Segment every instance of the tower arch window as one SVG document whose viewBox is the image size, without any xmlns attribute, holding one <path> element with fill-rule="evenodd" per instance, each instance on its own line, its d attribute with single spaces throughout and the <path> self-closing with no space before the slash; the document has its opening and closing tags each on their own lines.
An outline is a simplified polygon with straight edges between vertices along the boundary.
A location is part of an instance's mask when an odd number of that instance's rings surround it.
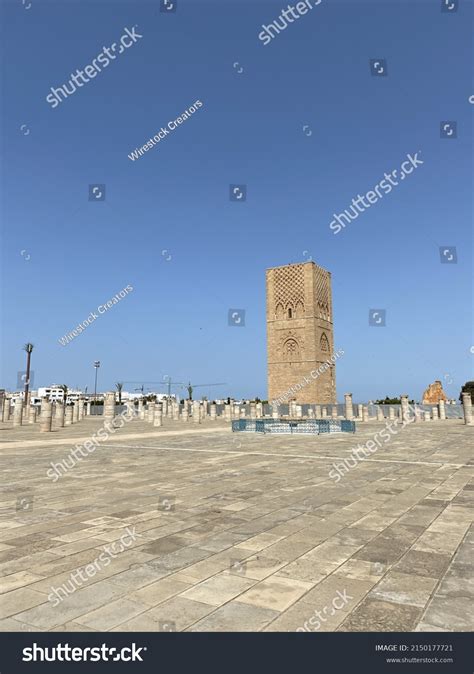
<svg viewBox="0 0 474 674">
<path fill-rule="evenodd" d="M 320 347 L 321 351 L 328 352 L 329 350 L 329 342 L 327 337 L 325 333 L 322 333 L 320 340 Z"/>
</svg>

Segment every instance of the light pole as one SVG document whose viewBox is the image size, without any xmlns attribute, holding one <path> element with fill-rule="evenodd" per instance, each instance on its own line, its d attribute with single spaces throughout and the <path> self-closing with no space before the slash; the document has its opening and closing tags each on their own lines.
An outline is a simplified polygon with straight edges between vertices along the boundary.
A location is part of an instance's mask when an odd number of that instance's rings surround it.
<svg viewBox="0 0 474 674">
<path fill-rule="evenodd" d="M 94 415 L 96 415 L 96 402 L 97 386 L 97 382 L 98 370 L 100 366 L 100 361 L 94 361 L 95 375 L 94 399 Z"/>
</svg>

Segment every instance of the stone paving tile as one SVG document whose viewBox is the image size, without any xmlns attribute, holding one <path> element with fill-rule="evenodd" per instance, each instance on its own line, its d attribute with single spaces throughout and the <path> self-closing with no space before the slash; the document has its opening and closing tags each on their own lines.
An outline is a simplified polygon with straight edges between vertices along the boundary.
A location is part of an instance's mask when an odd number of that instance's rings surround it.
<svg viewBox="0 0 474 674">
<path fill-rule="evenodd" d="M 279 611 L 283 611 L 296 601 L 309 590 L 313 585 L 309 583 L 287 578 L 272 576 L 256 584 L 249 590 L 239 596 L 239 602 L 247 603 L 252 605 Z"/>
<path fill-rule="evenodd" d="M 405 604 L 422 608 L 426 606 L 431 595 L 438 583 L 438 579 L 419 576 L 414 583 L 413 575 L 390 571 L 384 577 L 371 592 L 369 598 L 401 604 Z"/>
<path fill-rule="evenodd" d="M 125 598 L 120 598 L 109 603 L 93 611 L 76 618 L 75 622 L 98 631 L 107 631 L 116 626 L 148 610 L 149 606 L 142 602 L 135 601 Z"/>
<path fill-rule="evenodd" d="M 409 426 L 391 440 L 390 445 L 347 473 L 336 485 L 328 476 L 333 463 L 350 455 L 355 437 L 342 435 L 323 438 L 258 437 L 242 433 L 237 447 L 225 422 L 206 422 L 197 429 L 166 419 L 164 427 L 152 431 L 147 423 L 135 420 L 54 484 L 45 477 L 51 463 L 62 461 L 73 443 L 87 439 L 100 425 L 100 420 L 88 419 L 44 437 L 36 425 L 12 429 L 11 421 L 1 426 L 8 431 L 0 441 L 0 460 L 7 474 L 15 460 L 15 484 L 29 485 L 24 489 L 10 488 L 2 502 L 0 521 L 0 577 L 6 590 L 0 603 L 5 630 L 39 630 L 92 629 L 81 622 L 86 615 L 103 622 L 104 629 L 120 630 L 295 630 L 297 620 L 316 608 L 341 583 L 355 583 L 358 604 L 336 612 L 318 630 L 387 629 L 386 624 L 405 630 L 445 629 L 474 627 L 468 601 L 472 603 L 471 532 L 462 540 L 473 520 L 474 475 L 472 430 L 457 421 Z M 95 559 L 132 524 L 141 538 L 55 608 L 47 599 L 48 593 Z M 374 421 L 357 425 L 357 442 L 365 442 L 383 425 Z M 16 512 L 17 496 L 34 495 L 32 511 Z M 220 606 L 182 596 L 193 591 L 207 591 L 207 601 L 225 602 Z M 158 496 L 174 498 L 172 511 L 159 510 Z M 108 606 L 122 607 L 118 624 Z"/>
<path fill-rule="evenodd" d="M 237 600 L 233 600 L 222 606 L 190 627 L 185 631 L 198 632 L 253 632 L 262 630 L 266 625 L 279 615 L 277 611 L 242 603 Z"/>
<path fill-rule="evenodd" d="M 183 592 L 180 597 L 203 603 L 209 604 L 212 606 L 219 606 L 233 599 L 255 585 L 256 581 L 250 578 L 230 574 L 220 573 L 206 580 Z"/>
<path fill-rule="evenodd" d="M 422 609 L 417 607 L 395 603 L 381 601 L 370 598 L 366 598 L 350 615 L 342 624 L 339 628 L 339 631 L 361 632 L 387 632 L 391 631 L 398 632 L 414 631 L 420 617 L 422 613 Z"/>
<path fill-rule="evenodd" d="M 177 596 L 164 602 L 132 619 L 127 621 L 110 631 L 151 631 L 155 632 L 178 631 L 183 631 L 214 610 L 212 605 L 191 600 L 181 596 Z"/>
</svg>

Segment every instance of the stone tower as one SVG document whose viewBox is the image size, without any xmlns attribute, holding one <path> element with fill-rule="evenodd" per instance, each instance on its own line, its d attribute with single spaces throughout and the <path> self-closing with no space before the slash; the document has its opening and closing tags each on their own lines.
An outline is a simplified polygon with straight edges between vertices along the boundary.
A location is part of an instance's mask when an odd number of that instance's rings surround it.
<svg viewBox="0 0 474 674">
<path fill-rule="evenodd" d="M 311 261 L 272 268 L 266 271 L 268 375 L 268 401 L 294 399 L 299 403 L 336 403 L 335 367 L 330 358 L 334 353 L 333 321 L 332 308 L 331 274 Z M 315 373 L 325 361 L 332 365 L 321 374 Z M 292 386 L 298 391 L 289 392 Z"/>
</svg>

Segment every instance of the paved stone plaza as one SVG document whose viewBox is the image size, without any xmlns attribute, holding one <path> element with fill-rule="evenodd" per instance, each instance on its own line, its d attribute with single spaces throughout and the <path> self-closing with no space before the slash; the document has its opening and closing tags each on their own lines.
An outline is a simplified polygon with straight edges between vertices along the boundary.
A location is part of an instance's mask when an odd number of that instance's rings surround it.
<svg viewBox="0 0 474 674">
<path fill-rule="evenodd" d="M 223 419 L 198 425 L 167 419 L 159 429 L 135 418 L 54 482 L 45 474 L 54 463 L 65 459 L 75 444 L 88 439 L 102 424 L 101 418 L 85 417 L 80 423 L 43 435 L 36 424 L 13 428 L 11 420 L 2 425 L 0 456 L 4 478 L 0 540 L 1 631 L 389 631 L 472 631 L 474 623 L 473 551 L 474 429 L 459 420 L 410 424 L 370 457 L 354 466 L 336 483 L 328 472 L 358 444 L 368 442 L 385 422 L 357 423 L 357 435 L 299 436 L 233 433 Z M 128 531 L 135 531 L 135 542 L 112 555 L 104 551 Z M 62 586 L 71 588 L 60 600 L 50 601 Z M 71 575 L 86 568 L 90 570 L 72 585 Z"/>
</svg>

